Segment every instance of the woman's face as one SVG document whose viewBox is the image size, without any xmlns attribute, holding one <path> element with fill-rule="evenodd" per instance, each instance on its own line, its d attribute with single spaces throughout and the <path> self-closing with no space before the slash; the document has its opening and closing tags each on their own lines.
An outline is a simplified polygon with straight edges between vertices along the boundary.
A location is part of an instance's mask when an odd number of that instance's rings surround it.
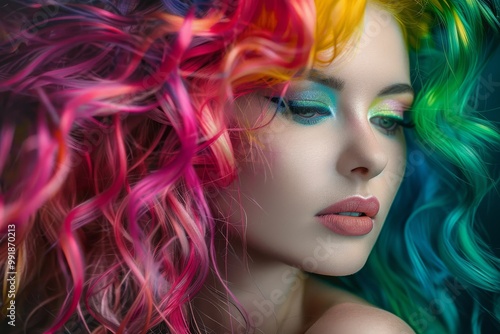
<svg viewBox="0 0 500 334">
<path fill-rule="evenodd" d="M 364 264 L 381 230 L 402 178 L 405 167 L 405 138 L 401 127 L 404 111 L 410 107 L 413 97 L 410 85 L 408 55 L 400 28 L 391 15 L 375 6 L 369 5 L 366 10 L 362 35 L 354 48 L 328 66 L 316 66 L 307 78 L 292 82 L 282 100 L 277 92 L 260 92 L 238 100 L 235 116 L 240 125 L 248 128 L 268 121 L 277 110 L 277 115 L 264 127 L 252 131 L 238 149 L 238 179 L 222 192 L 216 201 L 223 216 L 241 233 L 245 233 L 249 250 L 309 271 L 327 275 L 347 275 L 358 271 Z M 259 118 L 263 109 L 266 115 L 264 120 Z"/>
</svg>

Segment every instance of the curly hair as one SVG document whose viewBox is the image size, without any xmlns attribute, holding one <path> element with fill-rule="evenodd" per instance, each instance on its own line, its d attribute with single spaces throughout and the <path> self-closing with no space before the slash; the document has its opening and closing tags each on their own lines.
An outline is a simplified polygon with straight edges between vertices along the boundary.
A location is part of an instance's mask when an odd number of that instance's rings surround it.
<svg viewBox="0 0 500 334">
<path fill-rule="evenodd" d="M 190 304 L 211 269 L 225 286 L 215 260 L 214 233 L 221 228 L 211 213 L 209 199 L 215 189 L 226 186 L 237 177 L 234 139 L 241 131 L 227 120 L 223 111 L 238 97 L 300 76 L 316 62 L 330 62 L 345 49 L 360 23 L 367 2 L 340 0 L 206 1 L 202 0 L 124 1 L 111 0 L 39 1 L 7 1 L 0 14 L 0 270 L 4 274 L 2 294 L 4 315 L 14 300 L 17 320 L 26 332 L 55 333 L 77 317 L 90 333 L 143 333 L 156 330 L 188 334 L 195 327 Z M 483 148 L 500 140 L 498 132 L 466 105 L 483 60 L 481 37 L 485 26 L 497 26 L 492 7 L 483 2 L 434 0 L 428 2 L 408 1 L 377 1 L 397 17 L 412 51 L 416 80 L 423 80 L 413 110 L 416 131 L 413 152 L 426 152 L 427 160 L 406 176 L 397 200 L 413 204 L 393 213 L 365 269 L 343 283 L 359 294 L 402 317 L 420 333 L 436 327 L 438 332 L 458 332 L 458 307 L 454 301 L 438 314 L 420 315 L 418 310 L 446 292 L 446 282 L 454 278 L 472 294 L 500 290 L 499 260 L 492 256 L 474 229 L 474 211 L 490 186 Z M 481 303 L 476 302 L 471 326 L 478 332 Z M 16 272 L 15 299 L 8 292 L 10 272 Z M 320 50 L 334 49 L 331 59 L 319 59 Z M 426 180 L 415 198 L 415 180 Z M 6 236 L 15 232 L 15 252 Z M 228 298 L 238 303 L 227 287 Z"/>
</svg>

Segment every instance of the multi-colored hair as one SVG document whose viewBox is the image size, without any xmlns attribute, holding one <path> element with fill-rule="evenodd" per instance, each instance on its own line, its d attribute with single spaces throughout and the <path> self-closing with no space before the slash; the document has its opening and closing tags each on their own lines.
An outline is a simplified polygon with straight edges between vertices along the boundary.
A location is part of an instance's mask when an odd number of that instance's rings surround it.
<svg viewBox="0 0 500 334">
<path fill-rule="evenodd" d="M 487 170 L 492 161 L 487 152 L 499 143 L 500 133 L 474 110 L 477 85 L 490 46 L 485 38 L 488 26 L 498 33 L 498 22 L 495 17 L 500 9 L 500 3 L 496 2 L 496 7 L 486 7 L 482 1 L 431 1 L 426 1 L 419 14 L 413 13 L 413 23 L 397 13 L 412 14 L 404 8 L 404 2 L 391 2 L 400 7 L 391 9 L 404 27 L 411 45 L 412 79 L 418 95 L 412 109 L 412 117 L 416 125 L 415 132 L 407 131 L 408 150 L 405 176 L 384 228 L 366 266 L 358 274 L 343 280 L 346 285 L 358 292 L 362 291 L 365 298 L 397 314 L 407 321 L 417 333 L 481 333 L 482 318 L 487 313 L 490 319 L 500 320 L 500 260 L 489 251 L 487 243 L 478 236 L 482 231 L 476 219 L 476 212 L 482 200 L 498 181 Z M 463 317 L 465 301 L 471 303 L 468 316 Z"/>
<path fill-rule="evenodd" d="M 16 271 L 16 329 L 54 333 L 73 317 L 91 318 L 89 331 L 143 333 L 162 324 L 171 333 L 187 333 L 195 329 L 190 303 L 211 269 L 225 282 L 216 265 L 213 236 L 216 230 L 224 229 L 213 218 L 209 204 L 211 195 L 237 178 L 234 142 L 242 131 L 228 123 L 224 112 L 237 97 L 298 77 L 317 62 L 329 62 L 343 51 L 361 23 L 366 1 L 331 0 L 159 1 L 53 1 L 10 1 L 0 9 L 0 31 L 0 258 L 4 315 L 12 298 L 8 292 L 8 272 Z M 474 228 L 474 211 L 491 184 L 486 168 L 485 147 L 500 140 L 498 133 L 472 110 L 468 101 L 484 60 L 481 43 L 485 26 L 497 26 L 493 10 L 481 1 L 376 1 L 397 17 L 412 51 L 415 82 L 419 92 L 412 112 L 416 128 L 408 152 L 408 169 L 390 218 L 365 269 L 343 283 L 372 302 L 401 316 L 418 332 L 458 332 L 458 299 L 450 295 L 450 286 L 476 297 L 483 292 L 498 294 L 500 287 L 499 260 L 491 255 Z M 15 230 L 14 269 L 9 268 L 7 232 Z M 476 298 L 471 327 L 478 332 L 483 308 Z M 446 295 L 449 301 L 438 313 L 428 306 Z M 318 59 L 319 52 L 333 47 L 332 59 Z M 500 319 L 498 303 L 489 308 Z"/>
</svg>

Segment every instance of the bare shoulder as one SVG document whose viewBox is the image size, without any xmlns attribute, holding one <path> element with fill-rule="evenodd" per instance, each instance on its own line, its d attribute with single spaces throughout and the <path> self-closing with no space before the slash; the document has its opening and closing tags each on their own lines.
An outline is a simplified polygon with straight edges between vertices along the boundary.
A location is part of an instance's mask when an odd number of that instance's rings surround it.
<svg viewBox="0 0 500 334">
<path fill-rule="evenodd" d="M 411 329 L 407 323 L 395 315 L 372 305 L 363 299 L 347 291 L 320 281 L 315 279 L 309 279 L 306 283 L 306 295 L 304 307 L 308 311 L 310 321 L 308 323 L 306 334 L 406 334 L 414 334 L 415 332 Z"/>
<path fill-rule="evenodd" d="M 368 305 L 351 302 L 340 303 L 329 308 L 304 334 L 365 334 L 415 334 L 415 332 L 402 320 L 393 314 L 384 310 Z"/>
</svg>

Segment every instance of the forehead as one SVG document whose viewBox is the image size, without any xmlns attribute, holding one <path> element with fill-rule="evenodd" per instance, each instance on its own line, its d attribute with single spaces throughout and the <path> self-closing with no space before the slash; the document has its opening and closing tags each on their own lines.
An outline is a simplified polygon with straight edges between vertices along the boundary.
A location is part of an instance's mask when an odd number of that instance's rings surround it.
<svg viewBox="0 0 500 334">
<path fill-rule="evenodd" d="M 365 92 L 369 95 L 383 87 L 396 83 L 410 83 L 408 51 L 401 28 L 395 18 L 388 12 L 377 5 L 369 4 L 366 9 L 359 35 L 354 36 L 344 52 L 331 63 L 326 66 L 318 64 L 314 66 L 314 71 L 319 72 L 324 76 L 337 78 L 345 83 L 344 88 L 347 93 L 353 90 Z M 323 53 L 328 55 L 328 50 Z"/>
</svg>

